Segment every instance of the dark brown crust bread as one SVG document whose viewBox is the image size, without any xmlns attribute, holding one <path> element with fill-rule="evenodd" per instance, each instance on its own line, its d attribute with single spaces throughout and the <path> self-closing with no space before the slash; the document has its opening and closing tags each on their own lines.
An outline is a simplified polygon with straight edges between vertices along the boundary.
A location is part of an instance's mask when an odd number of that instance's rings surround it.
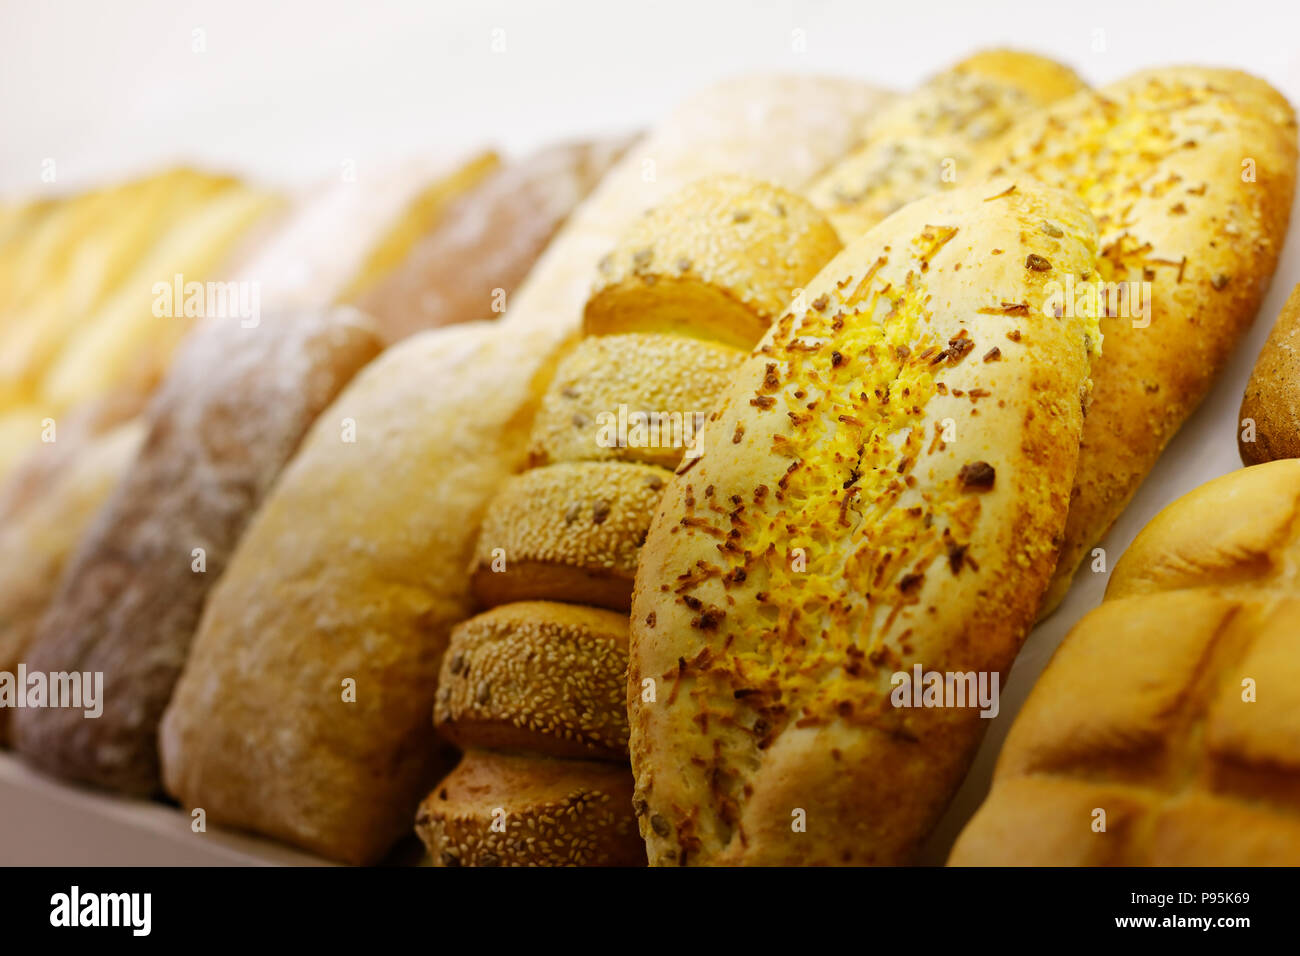
<svg viewBox="0 0 1300 956">
<path fill-rule="evenodd" d="M 1105 602 L 1075 625 L 1035 685 L 1003 745 L 990 794 L 956 841 L 950 865 L 1300 866 L 1300 647 L 1296 639 L 1300 605 L 1300 461 L 1290 458 L 1243 469 L 1204 484 L 1165 508 L 1143 530 L 1113 570 Z"/>
<path fill-rule="evenodd" d="M 1296 286 L 1288 298 L 1257 360 L 1244 393 L 1239 417 L 1238 446 L 1243 463 L 1250 465 L 1285 458 L 1300 458 L 1300 286 Z"/>
<path fill-rule="evenodd" d="M 632 812 L 632 783 L 625 764 L 512 755 L 473 750 L 467 752 L 456 769 L 427 796 L 416 815 L 416 829 L 435 866 L 644 866 L 645 852 Z"/>
<path fill-rule="evenodd" d="M 642 552 L 632 610 L 628 696 L 639 821 L 652 864 L 828 864 L 905 862 L 939 816 L 964 773 L 984 728 L 976 707 L 898 708 L 891 705 L 892 674 L 912 671 L 1005 673 L 1028 630 L 1055 561 L 1077 454 L 1094 322 L 1052 311 L 1049 286 L 1096 271 L 1096 226 L 1078 199 L 1025 178 L 959 189 L 915 202 L 883 222 L 831 261 L 807 288 L 805 308 L 783 316 L 747 361 L 704 433 L 704 454 L 669 485 Z"/>
<path fill-rule="evenodd" d="M 14 722 L 15 744 L 29 762 L 57 775 L 128 793 L 151 794 L 160 790 L 157 727 L 184 664 L 209 589 L 221 575 L 252 514 L 314 420 L 360 367 L 376 355 L 381 345 L 367 319 L 352 308 L 272 317 L 247 330 L 234 321 L 212 320 L 186 343 L 146 414 L 147 434 L 140 452 L 71 558 L 29 651 L 26 665 L 34 672 L 103 672 L 103 715 L 89 720 L 77 708 L 19 710 Z"/>
</svg>

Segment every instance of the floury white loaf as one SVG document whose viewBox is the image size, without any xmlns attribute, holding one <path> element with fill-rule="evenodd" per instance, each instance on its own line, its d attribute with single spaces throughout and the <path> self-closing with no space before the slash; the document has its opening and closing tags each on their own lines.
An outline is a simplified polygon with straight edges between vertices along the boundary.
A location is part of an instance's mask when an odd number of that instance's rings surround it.
<svg viewBox="0 0 1300 956">
<path fill-rule="evenodd" d="M 472 614 L 468 567 L 484 507 L 499 485 L 526 463 L 528 426 L 561 347 L 577 330 L 597 262 L 645 209 L 704 174 L 734 172 L 801 186 L 854 145 L 861 122 L 884 101 L 880 92 L 851 80 L 762 77 L 726 83 L 687 102 L 625 157 L 562 229 L 498 323 L 419 334 L 389 350 L 345 391 L 300 452 L 251 526 L 207 609 L 189 662 L 163 724 L 161 743 L 167 789 L 188 806 L 205 808 L 211 821 L 265 832 L 341 861 L 377 861 L 410 826 L 417 803 L 448 764 L 440 754 L 431 722 L 439 665 L 451 626 Z M 355 419 L 358 443 L 343 447 L 330 420 Z M 344 703 L 342 681 L 356 680 L 356 704 Z"/>
<path fill-rule="evenodd" d="M 998 675 L 1008 670 L 1053 570 L 1078 451 L 1096 321 L 1048 309 L 1050 284 L 1095 273 L 1096 225 L 1080 201 L 1025 177 L 969 187 L 917 201 L 846 247 L 808 286 L 800 305 L 780 319 L 744 366 L 702 435 L 703 455 L 677 468 L 641 552 L 631 618 L 628 700 L 637 815 L 654 865 L 904 863 L 939 816 L 963 775 L 983 731 L 977 708 L 896 708 L 890 703 L 895 672 L 925 671 Z"/>
</svg>

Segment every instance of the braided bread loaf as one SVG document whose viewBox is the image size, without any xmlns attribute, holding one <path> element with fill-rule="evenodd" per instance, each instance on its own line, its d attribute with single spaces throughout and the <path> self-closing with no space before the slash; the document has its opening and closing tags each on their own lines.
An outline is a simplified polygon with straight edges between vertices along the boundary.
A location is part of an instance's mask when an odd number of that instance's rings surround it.
<svg viewBox="0 0 1300 956">
<path fill-rule="evenodd" d="M 1169 505 L 1146 526 L 1114 569 L 1104 603 L 1073 628 L 1032 690 L 1001 751 L 992 791 L 960 836 L 949 859 L 953 865 L 1300 865 L 1300 649 L 1295 638 L 1300 607 L 1300 459 L 1257 465 L 1213 480 Z"/>
<path fill-rule="evenodd" d="M 733 176 L 702 178 L 636 223 L 606 260 L 583 317 L 588 337 L 565 358 L 542 400 L 531 443 L 534 468 L 509 480 L 486 509 L 472 569 L 475 596 L 492 609 L 456 627 L 441 671 L 435 721 L 443 735 L 469 750 L 463 762 L 424 803 L 416 825 L 435 863 L 622 864 L 645 858 L 632 811 L 625 705 L 605 691 L 624 685 L 627 662 L 627 619 L 637 559 L 657 501 L 685 452 L 691 462 L 700 450 L 659 434 L 650 446 L 601 419 L 661 415 L 701 425 L 744 357 L 732 344 L 750 346 L 783 306 L 840 246 L 833 229 L 806 200 L 772 185 Z M 509 772 L 520 792 L 508 794 L 516 809 L 493 830 L 498 789 L 469 783 Z M 565 792 L 565 811 L 531 812 L 537 781 L 546 802 Z M 602 823 L 573 834 L 570 828 L 587 806 L 599 806 Z M 610 806 L 589 801 L 592 774 L 619 800 Z M 611 761 L 598 771 L 586 763 L 556 761 L 571 756 Z M 484 747 L 515 751 L 508 767 Z M 556 856 L 555 846 L 581 846 L 581 851 Z M 564 603 L 595 604 L 621 613 Z"/>
</svg>

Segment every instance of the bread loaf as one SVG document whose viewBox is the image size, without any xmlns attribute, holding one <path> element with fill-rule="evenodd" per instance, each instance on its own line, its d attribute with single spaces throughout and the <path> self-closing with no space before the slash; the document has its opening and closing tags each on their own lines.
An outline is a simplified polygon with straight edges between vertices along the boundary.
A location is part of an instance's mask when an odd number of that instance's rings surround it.
<svg viewBox="0 0 1300 956">
<path fill-rule="evenodd" d="M 55 774 L 127 793 L 150 794 L 160 789 L 157 742 L 158 724 L 181 670 L 211 583 L 218 579 L 244 527 L 312 421 L 357 370 L 378 352 L 380 343 L 356 310 L 276 317 L 251 330 L 225 319 L 209 320 L 185 346 L 146 415 L 147 436 L 141 450 L 68 563 L 27 655 L 29 672 L 103 672 L 103 715 L 87 720 L 80 710 L 48 708 L 17 711 L 14 723 L 15 744 L 27 760 Z"/>
<path fill-rule="evenodd" d="M 847 247 L 806 288 L 804 306 L 783 316 L 754 352 L 703 433 L 704 456 L 677 469 L 643 547 L 633 601 L 628 693 L 637 812 L 652 864 L 799 864 L 904 862 L 937 819 L 963 775 L 983 730 L 976 710 L 958 707 L 913 710 L 891 706 L 891 674 L 928 671 L 998 675 L 1006 671 L 1030 625 L 1053 567 L 1077 453 L 1095 320 L 1053 311 L 1050 286 L 1096 272 L 1096 226 L 1079 201 L 1025 177 L 951 191 L 911 204 Z"/>
<path fill-rule="evenodd" d="M 54 595 L 64 566 L 86 529 L 133 460 L 144 436 L 143 424 L 134 420 L 81 443 L 70 455 L 60 456 L 61 468 L 47 475 L 47 485 L 24 501 L 21 510 L 0 509 L 7 516 L 0 533 L 0 672 L 15 674 L 18 664 L 24 662 L 40 621 Z M 0 706 L 0 746 L 8 744 L 11 710 Z"/>
<path fill-rule="evenodd" d="M 349 862 L 377 861 L 409 827 L 420 798 L 446 769 L 437 752 L 431 717 L 440 662 L 451 628 L 473 612 L 468 571 L 479 523 L 496 488 L 525 465 L 529 424 L 561 346 L 576 330 L 598 260 L 643 210 L 704 173 L 734 171 L 782 181 L 804 182 L 854 142 L 853 128 L 882 98 L 857 82 L 809 78 L 762 78 L 725 84 L 692 100 L 625 156 L 561 230 L 499 321 L 417 334 L 389 350 L 347 389 L 321 422 L 355 419 L 360 455 L 340 454 L 336 424 L 311 434 L 250 527 L 209 605 L 163 726 L 161 744 L 167 789 L 187 806 L 203 806 L 211 821 L 256 830 Z M 341 701 L 343 679 L 356 679 L 356 704 Z M 276 726 L 268 728 L 265 713 L 279 714 Z"/>
<path fill-rule="evenodd" d="M 628 735 L 624 677 L 627 660 L 627 615 L 553 601 L 522 601 L 494 608 L 454 628 L 440 675 L 434 718 L 442 736 L 464 749 L 475 747 L 536 753 L 556 757 L 626 759 Z"/>
<path fill-rule="evenodd" d="M 434 864 L 442 866 L 629 866 L 644 863 L 644 849 L 630 814 L 621 809 L 631 800 L 631 780 L 624 765 L 591 761 L 525 757 L 474 750 L 467 753 L 457 768 L 422 803 L 416 817 L 417 831 L 429 850 Z"/>
<path fill-rule="evenodd" d="M 750 348 L 808 279 L 842 247 L 836 232 L 814 207 L 803 198 L 771 184 L 738 176 L 713 176 L 690 185 L 636 222 L 600 264 L 601 277 L 584 310 L 584 332 L 588 335 L 634 332 L 670 333 L 706 339 L 741 348 Z"/>
<path fill-rule="evenodd" d="M 480 531 L 472 567 L 472 584 L 475 597 L 484 607 L 519 600 L 546 599 L 579 602 L 626 612 L 629 608 L 636 562 L 652 513 L 670 473 L 658 467 L 618 462 L 575 462 L 534 469 L 509 479 L 489 504 Z"/>
<path fill-rule="evenodd" d="M 1096 92 L 1083 92 L 1025 121 L 1008 134 L 1009 147 L 992 170 L 1016 170 L 1077 193 L 1097 217 L 1102 252 L 1100 278 L 1106 284 L 1105 359 L 1097 367 L 1064 546 L 1045 610 L 1056 606 L 1085 554 L 1111 526 L 1177 429 L 1199 403 L 1255 315 L 1274 270 L 1287 226 L 1294 189 L 1297 156 L 1295 115 L 1283 97 L 1261 80 L 1235 71 L 1177 68 L 1142 72 Z"/>
<path fill-rule="evenodd" d="M 506 305 L 558 228 L 630 144 L 624 139 L 555 145 L 488 172 L 458 197 L 449 199 L 432 228 L 388 275 L 378 278 L 356 296 L 355 304 L 374 320 L 386 342 L 391 343 L 423 329 L 495 317 Z"/>
<path fill-rule="evenodd" d="M 1282 458 L 1300 458 L 1300 285 L 1290 295 L 1259 355 L 1244 393 L 1239 417 L 1241 424 L 1238 434 L 1239 453 L 1244 464 L 1251 465 Z"/>
<path fill-rule="evenodd" d="M 862 145 L 818 179 L 808 191 L 813 203 L 826 212 L 845 241 L 849 242 L 907 203 L 958 183 L 971 182 L 981 149 L 1000 138 L 1025 114 L 1084 89 L 1084 83 L 1068 68 L 1042 57 L 1010 50 L 991 50 L 976 54 L 935 76 L 911 93 L 904 94 L 876 114 L 865 127 Z"/>
<path fill-rule="evenodd" d="M 673 335 L 629 334 L 592 337 L 580 341 L 561 361 L 533 422 L 529 464 L 534 468 L 555 462 L 605 460 L 636 462 L 674 469 L 693 442 L 695 433 L 745 355 L 740 350 L 710 342 Z"/>
<path fill-rule="evenodd" d="M 1300 650 L 1295 641 L 1300 563 L 1300 460 L 1282 460 L 1231 473 L 1201 486 L 1164 509 L 1144 529 L 1114 568 L 1105 602 L 1074 627 L 1035 685 L 1002 748 L 991 793 L 952 848 L 953 865 L 1237 866 L 1300 865 Z"/>
</svg>

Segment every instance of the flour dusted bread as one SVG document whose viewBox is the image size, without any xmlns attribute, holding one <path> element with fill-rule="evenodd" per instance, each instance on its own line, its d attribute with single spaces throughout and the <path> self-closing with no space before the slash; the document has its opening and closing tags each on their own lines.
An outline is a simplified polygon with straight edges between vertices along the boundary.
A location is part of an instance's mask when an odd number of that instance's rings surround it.
<svg viewBox="0 0 1300 956">
<path fill-rule="evenodd" d="M 1241 470 L 1206 483 L 1167 507 L 1149 523 L 1115 567 L 1104 603 L 1075 626 L 1035 685 L 1002 748 L 991 793 L 953 846 L 951 865 L 1068 865 L 1203 866 L 1300 865 L 1300 650 L 1295 639 L 1300 606 L 1300 460 L 1282 460 Z"/>
<path fill-rule="evenodd" d="M 891 706 L 891 674 L 904 670 L 1005 672 L 1027 631 L 1053 567 L 1077 453 L 1095 322 L 1053 313 L 1049 286 L 1096 270 L 1096 225 L 1078 200 L 1024 178 L 983 184 L 918 201 L 850 245 L 809 283 L 803 308 L 782 317 L 746 363 L 704 432 L 704 456 L 678 468 L 643 547 L 632 611 L 628 694 L 637 812 L 652 864 L 738 864 L 888 863 L 905 861 L 938 817 L 965 770 L 983 729 L 974 708 L 901 709 Z"/>
<path fill-rule="evenodd" d="M 1015 170 L 1076 193 L 1097 217 L 1101 247 L 1101 279 L 1121 292 L 1100 324 L 1106 340 L 1104 360 L 1097 365 L 1065 543 L 1045 609 L 1056 606 L 1085 554 L 1110 527 L 1178 428 L 1203 397 L 1255 315 L 1272 276 L 1287 228 L 1296 174 L 1296 124 L 1287 101 L 1262 80 L 1230 70 L 1174 68 L 1144 71 L 1098 91 L 1081 93 L 1016 126 L 998 148 L 993 170 Z"/>
<path fill-rule="evenodd" d="M 391 343 L 423 329 L 494 317 L 502 312 L 555 232 L 629 146 L 627 139 L 557 144 L 491 170 L 456 197 L 449 199 L 432 227 L 389 274 L 378 278 L 355 297 L 356 305 L 373 318 L 385 341 Z"/>
<path fill-rule="evenodd" d="M 136 455 L 145 432 L 140 421 L 131 421 L 79 442 L 70 454 L 59 456 L 61 467 L 45 475 L 46 483 L 39 492 L 22 495 L 22 507 L 3 511 L 7 515 L 0 533 L 0 672 L 15 673 L 34 637 L 40 621 L 56 591 L 63 568 L 87 528 Z M 0 745 L 8 743 L 11 709 L 0 707 Z"/>
<path fill-rule="evenodd" d="M 101 671 L 104 676 L 104 711 L 98 719 L 85 719 L 78 709 L 20 710 L 14 720 L 14 742 L 27 760 L 54 774 L 129 793 L 149 794 L 159 790 L 157 727 L 182 667 L 210 586 L 221 574 L 247 522 L 312 421 L 360 366 L 377 354 L 379 342 L 364 318 L 351 309 L 334 312 L 279 316 L 249 330 L 232 321 L 212 320 L 186 344 L 146 415 L 147 434 L 143 446 L 68 563 L 27 655 L 28 668 L 43 672 Z"/>
<path fill-rule="evenodd" d="M 1238 443 L 1242 461 L 1248 465 L 1284 458 L 1300 458 L 1300 285 L 1288 298 L 1257 360 L 1244 393 L 1239 417 L 1241 424 L 1238 435 Z"/>
</svg>

